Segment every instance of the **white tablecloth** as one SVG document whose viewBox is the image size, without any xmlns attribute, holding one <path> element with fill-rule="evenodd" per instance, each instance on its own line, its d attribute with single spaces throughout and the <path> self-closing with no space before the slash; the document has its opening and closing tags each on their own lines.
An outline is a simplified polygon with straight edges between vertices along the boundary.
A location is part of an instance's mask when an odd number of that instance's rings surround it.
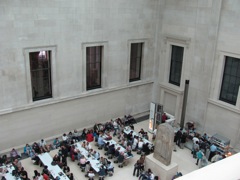
<svg viewBox="0 0 240 180">
<path fill-rule="evenodd" d="M 1 173 L 0 171 L 0 177 L 2 177 L 2 176 L 6 178 L 8 180 L 17 180 L 17 178 L 12 175 L 12 172 L 14 169 L 13 165 L 9 164 L 10 165 L 1 166 L 0 169 L 1 167 L 3 171 L 7 170 L 9 172 L 5 173 Z"/>
<path fill-rule="evenodd" d="M 124 128 L 124 133 L 127 134 L 128 134 L 132 131 L 133 136 L 141 137 L 139 135 L 139 134 L 132 130 L 130 130 L 132 129 L 128 126 Z M 152 148 L 154 146 L 152 142 L 144 138 L 142 138 L 142 139 L 145 145 L 147 142 L 149 144 L 149 148 Z"/>
<path fill-rule="evenodd" d="M 75 149 L 76 147 L 80 152 L 80 154 L 84 156 L 87 160 L 88 161 L 89 161 L 93 169 L 97 172 L 99 172 L 101 165 L 100 161 L 94 158 L 93 156 L 89 157 L 88 156 L 89 153 L 88 152 L 85 148 L 81 147 L 81 144 L 80 143 L 76 143 L 75 145 Z"/>
<path fill-rule="evenodd" d="M 48 154 L 50 153 L 45 153 L 38 155 L 38 156 L 43 164 L 47 166 L 48 166 L 48 170 L 50 171 L 52 176 L 55 178 L 58 176 L 60 179 L 61 180 L 69 180 L 69 178 L 64 174 L 62 170 L 58 165 L 54 165 L 54 166 L 51 164 L 53 160 L 52 157 Z"/>
</svg>

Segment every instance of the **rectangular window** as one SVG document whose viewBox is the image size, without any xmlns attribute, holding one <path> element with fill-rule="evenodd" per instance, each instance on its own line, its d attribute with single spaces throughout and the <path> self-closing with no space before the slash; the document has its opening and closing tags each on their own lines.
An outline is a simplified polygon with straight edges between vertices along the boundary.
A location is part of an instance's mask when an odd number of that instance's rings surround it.
<svg viewBox="0 0 240 180">
<path fill-rule="evenodd" d="M 183 60 L 183 56 L 184 48 L 179 46 L 172 45 L 171 60 L 170 72 L 169 79 L 169 83 L 179 86 L 180 86 L 181 78 L 182 64 Z"/>
<path fill-rule="evenodd" d="M 143 43 L 132 43 L 131 45 L 130 62 L 130 78 L 129 80 L 130 82 L 140 80 L 141 70 L 142 51 Z"/>
<path fill-rule="evenodd" d="M 32 88 L 32 97 L 33 101 L 35 101 L 48 98 L 52 98 L 52 93 L 51 74 L 51 51 L 39 51 L 35 52 L 31 52 L 29 53 L 30 61 L 31 82 Z"/>
<path fill-rule="evenodd" d="M 225 60 L 225 64 L 222 82 L 221 90 L 219 99 L 225 102 L 235 105 L 237 100 L 238 92 L 240 84 L 240 59 L 235 58 L 226 56 Z"/>
<path fill-rule="evenodd" d="M 87 68 L 86 72 L 87 90 L 95 89 L 97 88 L 101 88 L 101 70 L 102 52 L 103 46 L 95 46 L 93 47 L 87 47 L 86 50 L 86 60 Z"/>
</svg>

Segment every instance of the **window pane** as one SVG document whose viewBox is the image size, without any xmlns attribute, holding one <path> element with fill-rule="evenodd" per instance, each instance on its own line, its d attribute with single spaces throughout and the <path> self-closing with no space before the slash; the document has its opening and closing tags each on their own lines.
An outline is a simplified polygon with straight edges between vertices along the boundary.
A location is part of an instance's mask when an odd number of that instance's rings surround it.
<svg viewBox="0 0 240 180">
<path fill-rule="evenodd" d="M 101 88 L 101 68 L 102 50 L 102 46 L 96 46 L 94 47 L 87 47 L 86 51 L 87 53 L 87 72 L 86 70 L 87 76 L 87 90 L 99 88 Z"/>
<path fill-rule="evenodd" d="M 171 61 L 170 74 L 169 79 L 169 83 L 179 86 L 180 86 L 181 76 L 182 66 L 183 56 L 184 48 L 182 47 L 172 45 Z"/>
<path fill-rule="evenodd" d="M 224 69 L 223 78 L 220 96 L 219 99 L 223 101 L 231 104 L 236 105 L 237 98 L 238 94 L 238 91 L 240 83 L 239 78 L 240 80 L 240 59 L 235 58 L 231 57 L 226 57 L 225 61 L 225 65 Z"/>
<path fill-rule="evenodd" d="M 132 43 L 131 45 L 130 62 L 130 76 L 129 80 L 130 82 L 140 80 L 141 70 L 141 65 L 142 53 L 142 49 L 143 43 Z"/>
<path fill-rule="evenodd" d="M 32 83 L 32 93 L 33 101 L 49 98 L 53 97 L 52 96 L 51 81 L 51 51 L 40 51 L 38 52 L 32 52 L 29 54 L 30 60 L 31 81 Z"/>
</svg>

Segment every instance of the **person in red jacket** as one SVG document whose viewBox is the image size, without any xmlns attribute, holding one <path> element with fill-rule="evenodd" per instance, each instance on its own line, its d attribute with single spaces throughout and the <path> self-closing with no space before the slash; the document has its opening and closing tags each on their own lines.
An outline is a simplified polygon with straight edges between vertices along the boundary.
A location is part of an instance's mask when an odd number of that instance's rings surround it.
<svg viewBox="0 0 240 180">
<path fill-rule="evenodd" d="M 88 131 L 86 137 L 86 141 L 88 142 L 92 142 L 94 139 L 93 133 L 90 131 Z"/>
</svg>

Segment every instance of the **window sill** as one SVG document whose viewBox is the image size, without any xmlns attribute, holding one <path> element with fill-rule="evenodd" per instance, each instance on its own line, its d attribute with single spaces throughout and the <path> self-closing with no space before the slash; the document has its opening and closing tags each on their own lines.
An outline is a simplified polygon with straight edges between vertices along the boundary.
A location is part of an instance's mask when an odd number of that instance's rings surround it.
<svg viewBox="0 0 240 180">
<path fill-rule="evenodd" d="M 208 102 L 209 103 L 215 105 L 222 108 L 226 109 L 235 113 L 236 113 L 240 114 L 240 110 L 239 108 L 235 106 L 224 102 L 219 100 L 211 99 L 209 97 Z"/>
</svg>

